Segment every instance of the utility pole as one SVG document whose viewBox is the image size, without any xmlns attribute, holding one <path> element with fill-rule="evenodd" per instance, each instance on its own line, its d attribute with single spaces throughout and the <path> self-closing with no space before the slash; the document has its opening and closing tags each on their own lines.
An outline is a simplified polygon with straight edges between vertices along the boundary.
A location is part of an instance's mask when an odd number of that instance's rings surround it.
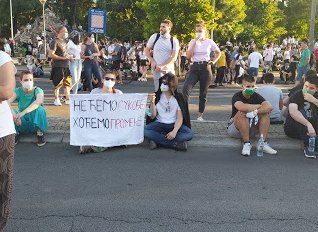
<svg viewBox="0 0 318 232">
<path fill-rule="evenodd" d="M 310 27 L 309 42 L 309 46 L 312 51 L 314 49 L 315 39 L 315 26 L 316 14 L 317 0 L 312 0 L 311 7 L 311 14 Z"/>
<path fill-rule="evenodd" d="M 214 31 L 212 28 L 211 33 L 211 38 L 213 41 L 214 37 Z M 215 0 L 212 0 L 212 4 L 214 8 L 214 14 L 215 12 L 215 4 L 216 6 Z M 214 23 L 214 18 L 213 20 L 213 25 Z"/>
<path fill-rule="evenodd" d="M 12 8 L 12 0 L 10 0 L 10 13 L 11 27 L 11 38 L 14 39 L 14 34 L 13 23 Z"/>
</svg>

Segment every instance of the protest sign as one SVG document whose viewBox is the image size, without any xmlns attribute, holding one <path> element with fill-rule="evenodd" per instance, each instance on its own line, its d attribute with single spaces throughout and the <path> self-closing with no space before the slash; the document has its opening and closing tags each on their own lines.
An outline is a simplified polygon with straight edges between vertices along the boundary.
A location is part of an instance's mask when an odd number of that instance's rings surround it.
<svg viewBox="0 0 318 232">
<path fill-rule="evenodd" d="M 144 119 L 147 101 L 147 94 L 94 94 L 90 95 L 78 94 L 76 95 L 70 95 L 70 144 L 76 146 L 89 146 L 110 147 L 124 145 L 133 145 L 142 143 L 144 139 Z"/>
</svg>

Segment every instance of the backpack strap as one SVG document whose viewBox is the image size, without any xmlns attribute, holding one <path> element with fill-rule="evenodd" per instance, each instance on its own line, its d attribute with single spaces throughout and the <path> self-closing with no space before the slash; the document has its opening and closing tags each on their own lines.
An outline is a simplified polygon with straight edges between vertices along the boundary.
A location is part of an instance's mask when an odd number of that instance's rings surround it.
<svg viewBox="0 0 318 232">
<path fill-rule="evenodd" d="M 153 47 L 153 49 L 156 43 L 160 37 L 160 33 L 157 33 L 156 38 L 154 42 Z M 173 42 L 174 37 L 172 36 L 171 36 L 170 41 L 171 43 L 172 49 L 172 51 L 174 47 Z"/>
<path fill-rule="evenodd" d="M 156 43 L 160 37 L 160 33 L 157 33 L 156 38 L 154 42 L 153 47 L 153 49 Z"/>
</svg>

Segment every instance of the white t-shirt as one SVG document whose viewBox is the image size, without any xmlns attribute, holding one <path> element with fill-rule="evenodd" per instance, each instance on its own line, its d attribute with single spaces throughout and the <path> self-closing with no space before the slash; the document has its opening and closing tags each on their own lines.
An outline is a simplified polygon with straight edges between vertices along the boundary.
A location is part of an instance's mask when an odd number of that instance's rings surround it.
<svg viewBox="0 0 318 232">
<path fill-rule="evenodd" d="M 207 61 L 207 63 L 210 59 L 210 55 L 212 51 L 219 51 L 220 53 L 220 50 L 216 43 L 212 40 L 210 39 L 206 39 L 202 41 L 199 40 L 197 41 L 193 40 L 191 40 L 189 44 L 189 48 L 191 48 L 196 42 L 195 46 L 192 59 L 193 62 L 198 62 Z"/>
<path fill-rule="evenodd" d="M 0 102 L 0 138 L 16 133 L 12 115 L 11 110 L 7 102 L 8 101 L 4 101 Z M 0 51 L 0 67 L 5 64 L 12 61 L 11 57 L 6 53 L 2 51 Z"/>
<path fill-rule="evenodd" d="M 81 45 L 76 45 L 72 40 L 68 40 L 70 41 L 67 44 L 67 50 L 69 55 L 73 55 L 75 60 L 76 58 L 77 60 L 81 59 Z"/>
<path fill-rule="evenodd" d="M 90 93 L 91 94 L 104 94 L 102 92 L 102 88 L 97 88 L 93 89 Z M 123 92 L 117 89 L 115 89 L 115 94 L 123 94 Z"/>
<path fill-rule="evenodd" d="M 284 60 L 290 60 L 291 57 L 290 52 L 291 51 L 285 51 L 284 54 Z"/>
<path fill-rule="evenodd" d="M 264 61 L 272 62 L 274 58 L 274 50 L 271 48 L 267 49 L 266 49 L 263 54 L 264 58 Z"/>
<path fill-rule="evenodd" d="M 112 44 L 109 46 L 108 47 L 107 51 L 108 49 L 108 56 L 111 60 L 112 56 L 113 55 L 109 55 L 114 52 L 115 48 L 115 46 L 116 45 Z"/>
<path fill-rule="evenodd" d="M 5 52 L 10 55 L 11 55 L 11 48 L 9 44 L 5 44 L 4 47 Z"/>
<path fill-rule="evenodd" d="M 250 59 L 250 65 L 248 66 L 255 68 L 259 68 L 260 62 L 261 59 L 262 61 L 262 57 L 263 58 L 261 54 L 257 52 L 254 52 L 250 54 L 248 58 Z"/>
<path fill-rule="evenodd" d="M 147 60 L 147 57 L 143 51 L 140 51 L 139 54 L 140 59 L 143 60 Z"/>
<path fill-rule="evenodd" d="M 177 111 L 180 110 L 181 110 L 177 101 L 175 97 L 173 96 L 171 96 L 169 100 L 167 98 L 165 94 L 163 93 L 162 93 L 159 101 L 156 106 L 157 112 L 157 117 L 156 117 L 158 122 L 166 124 L 172 124 L 176 122 L 177 118 Z"/>
<path fill-rule="evenodd" d="M 180 48 L 178 38 L 177 40 L 174 36 L 173 41 L 173 50 L 172 50 L 172 46 L 170 38 L 171 38 L 171 34 L 165 38 L 161 35 L 154 46 L 155 41 L 157 36 L 157 33 L 156 33 L 152 35 L 148 41 L 147 46 L 147 48 L 153 48 L 153 57 L 157 64 L 157 65 L 161 65 L 165 63 L 171 57 L 172 51 L 175 51 L 178 53 Z M 175 72 L 174 67 L 174 63 L 170 63 L 165 67 L 162 70 L 166 72 L 170 72 L 174 73 Z"/>
</svg>

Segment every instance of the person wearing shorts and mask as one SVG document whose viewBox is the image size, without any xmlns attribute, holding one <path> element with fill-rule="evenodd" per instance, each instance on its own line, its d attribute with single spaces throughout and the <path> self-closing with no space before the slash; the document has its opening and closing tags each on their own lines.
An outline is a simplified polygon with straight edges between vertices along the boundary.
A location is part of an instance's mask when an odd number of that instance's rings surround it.
<svg viewBox="0 0 318 232">
<path fill-rule="evenodd" d="M 265 100 L 262 96 L 255 92 L 256 83 L 253 76 L 245 75 L 243 79 L 243 90 L 233 95 L 232 102 L 232 113 L 230 121 L 228 128 L 228 133 L 230 137 L 237 138 L 242 138 L 244 143 L 243 148 L 241 154 L 244 156 L 250 156 L 250 152 L 252 147 L 251 143 L 250 138 L 255 137 L 258 133 L 264 136 L 265 141 L 265 145 L 263 149 L 264 153 L 273 154 L 278 153 L 268 145 L 267 141 L 268 137 L 268 133 L 270 125 L 270 113 L 272 112 L 273 108 L 270 103 Z"/>
</svg>

